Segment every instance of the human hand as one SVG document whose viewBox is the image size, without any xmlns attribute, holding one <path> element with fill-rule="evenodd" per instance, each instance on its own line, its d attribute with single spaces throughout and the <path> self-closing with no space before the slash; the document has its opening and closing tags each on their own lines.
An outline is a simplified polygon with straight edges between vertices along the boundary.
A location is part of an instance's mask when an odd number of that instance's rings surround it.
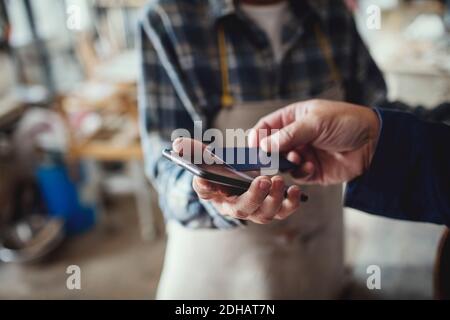
<svg viewBox="0 0 450 320">
<path fill-rule="evenodd" d="M 255 223 L 261 224 L 265 224 L 275 220 L 285 219 L 299 207 L 301 192 L 299 186 L 290 186 L 286 192 L 285 182 L 281 176 L 276 176 L 270 177 L 264 176 L 260 176 L 254 179 L 248 190 L 241 195 L 236 195 L 231 193 L 228 187 L 214 183 L 199 177 L 195 176 L 193 180 L 193 187 L 200 198 L 211 202 L 213 206 L 217 209 L 219 213 L 239 219 L 249 220 Z M 174 151 L 183 156 L 183 150 L 204 150 L 205 146 L 201 142 L 186 138 L 180 138 L 175 140 L 172 147 Z"/>
<path fill-rule="evenodd" d="M 353 179 L 365 172 L 369 166 L 376 148 L 380 129 L 380 122 L 376 113 L 371 109 L 347 103 L 324 100 L 310 100 L 292 104 L 261 119 L 253 128 L 249 138 L 249 144 L 253 147 L 260 146 L 265 152 L 276 150 L 287 153 L 288 160 L 297 163 L 299 167 L 291 173 L 298 183 L 307 184 L 318 184 L 325 185 L 342 183 Z M 270 135 L 271 130 L 279 129 L 279 131 L 267 137 L 262 136 L 260 129 L 267 129 Z"/>
</svg>

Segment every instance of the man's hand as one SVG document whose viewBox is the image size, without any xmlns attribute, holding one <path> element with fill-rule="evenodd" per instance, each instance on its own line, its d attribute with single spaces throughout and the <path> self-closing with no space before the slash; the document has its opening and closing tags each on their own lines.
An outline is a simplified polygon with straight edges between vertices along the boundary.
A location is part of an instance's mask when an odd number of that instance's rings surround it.
<svg viewBox="0 0 450 320">
<path fill-rule="evenodd" d="M 248 190 L 240 196 L 232 195 L 226 187 L 195 176 L 193 182 L 193 188 L 201 199 L 210 201 L 220 214 L 231 216 L 235 218 L 249 220 L 256 223 L 265 224 L 270 222 L 275 219 L 284 219 L 294 212 L 299 206 L 301 192 L 298 186 L 291 186 L 287 191 L 287 196 L 285 199 L 285 185 L 282 176 L 275 176 L 271 178 L 264 176 L 260 176 L 255 179 Z M 183 155 L 183 150 L 202 150 L 206 147 L 200 142 L 190 139 L 185 138 L 175 139 L 172 147 L 175 152 Z"/>
<path fill-rule="evenodd" d="M 266 151 L 277 150 L 288 154 L 287 158 L 300 166 L 292 174 L 297 182 L 305 184 L 319 184 L 323 185 L 336 184 L 348 181 L 360 175 L 368 169 L 374 153 L 379 135 L 380 125 L 378 116 L 372 109 L 346 103 L 323 100 L 312 100 L 292 104 L 261 119 L 252 130 L 249 140 L 250 146 L 259 146 Z M 269 137 L 262 137 L 260 129 L 267 129 L 269 136 L 272 130 L 278 129 L 280 130 Z"/>
</svg>

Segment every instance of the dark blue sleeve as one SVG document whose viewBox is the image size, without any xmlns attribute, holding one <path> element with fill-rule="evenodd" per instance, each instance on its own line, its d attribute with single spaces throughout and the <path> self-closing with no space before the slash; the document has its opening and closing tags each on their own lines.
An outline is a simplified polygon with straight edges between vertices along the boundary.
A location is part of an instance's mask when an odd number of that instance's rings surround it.
<svg viewBox="0 0 450 320">
<path fill-rule="evenodd" d="M 426 122 L 420 120 L 410 114 L 379 109 L 382 122 L 382 128 L 377 148 L 369 170 L 363 175 L 348 183 L 345 200 L 345 205 L 366 212 L 398 219 L 427 222 L 450 225 L 450 127 L 443 124 Z"/>
</svg>

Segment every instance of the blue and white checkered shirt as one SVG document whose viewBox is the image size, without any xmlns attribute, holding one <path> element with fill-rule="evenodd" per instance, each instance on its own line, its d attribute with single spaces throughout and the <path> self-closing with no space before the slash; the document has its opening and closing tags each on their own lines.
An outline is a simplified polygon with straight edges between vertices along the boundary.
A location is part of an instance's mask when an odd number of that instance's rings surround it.
<svg viewBox="0 0 450 320">
<path fill-rule="evenodd" d="M 364 105 L 375 105 L 385 100 L 386 90 L 384 79 L 358 34 L 352 15 L 340 0 L 291 0 L 290 5 L 293 15 L 282 27 L 282 41 L 285 54 L 281 62 L 276 64 L 268 38 L 263 31 L 246 16 L 232 0 L 157 0 L 149 3 L 139 24 L 139 39 L 142 68 L 139 90 L 139 101 L 142 141 L 146 165 L 146 172 L 159 193 L 160 206 L 166 219 L 174 219 L 186 226 L 194 228 L 228 228 L 241 224 L 238 220 L 224 218 L 209 204 L 198 199 L 192 187 L 192 174 L 161 156 L 161 150 L 170 146 L 170 135 L 174 129 L 183 128 L 193 131 L 193 121 L 162 64 L 158 49 L 162 50 L 182 83 L 200 116 L 210 123 L 221 107 L 222 88 L 217 37 L 219 24 L 223 29 L 227 40 L 227 57 L 229 72 L 230 91 L 236 102 L 282 99 L 289 100 L 302 100 L 315 97 L 330 86 L 332 82 L 331 71 L 315 35 L 314 28 L 318 24 L 331 43 L 333 59 L 340 73 L 347 101 Z"/>
</svg>

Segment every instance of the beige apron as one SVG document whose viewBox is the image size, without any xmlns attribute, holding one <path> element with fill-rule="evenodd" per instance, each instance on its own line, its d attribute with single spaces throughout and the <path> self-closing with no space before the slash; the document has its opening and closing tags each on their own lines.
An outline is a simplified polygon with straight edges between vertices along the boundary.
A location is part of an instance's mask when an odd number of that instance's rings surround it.
<svg viewBox="0 0 450 320">
<path fill-rule="evenodd" d="M 228 230 L 204 229 L 188 229 L 173 221 L 167 224 L 168 241 L 164 266 L 157 294 L 157 299 L 319 299 L 336 298 L 342 287 L 344 270 L 343 249 L 342 186 L 321 187 L 313 186 L 303 186 L 302 190 L 309 195 L 309 202 L 302 204 L 300 209 L 287 219 L 267 225 L 260 225 L 249 223 L 247 227 Z M 216 119 L 213 127 L 223 130 L 233 128 L 249 129 L 263 116 L 289 104 L 282 101 L 235 104 L 221 110 Z M 336 85 L 319 97 L 333 100 L 343 100 L 339 84 L 336 80 Z M 222 70 L 227 70 L 224 66 L 223 44 L 220 43 Z M 224 104 L 228 105 L 232 100 L 231 96 L 223 96 Z M 227 74 L 222 82 L 228 84 Z M 226 84 L 223 93 L 229 92 Z"/>
</svg>

